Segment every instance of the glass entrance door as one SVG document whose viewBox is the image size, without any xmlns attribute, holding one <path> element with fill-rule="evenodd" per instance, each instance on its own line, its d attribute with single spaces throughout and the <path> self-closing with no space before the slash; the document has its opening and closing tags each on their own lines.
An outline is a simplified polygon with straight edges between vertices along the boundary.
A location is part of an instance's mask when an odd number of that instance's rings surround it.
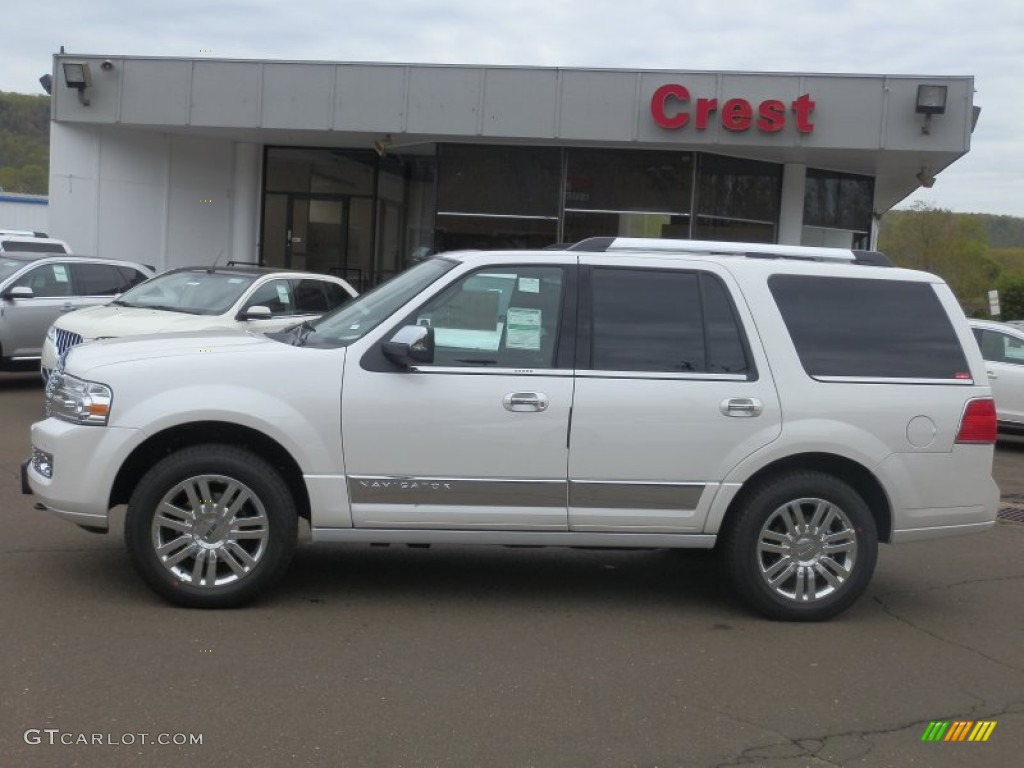
<svg viewBox="0 0 1024 768">
<path fill-rule="evenodd" d="M 373 283 L 374 220 L 372 199 L 353 196 L 294 194 L 267 194 L 264 221 L 264 239 L 263 262 L 265 266 L 291 268 L 338 275 L 348 280 L 360 291 Z"/>
</svg>

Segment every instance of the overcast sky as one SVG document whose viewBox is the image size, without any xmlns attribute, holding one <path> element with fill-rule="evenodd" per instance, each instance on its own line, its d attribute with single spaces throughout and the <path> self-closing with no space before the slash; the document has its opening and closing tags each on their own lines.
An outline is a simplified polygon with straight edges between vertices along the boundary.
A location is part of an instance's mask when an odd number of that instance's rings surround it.
<svg viewBox="0 0 1024 768">
<path fill-rule="evenodd" d="M 489 64 L 644 69 L 933 75 L 972 75 L 982 111 L 969 154 L 940 174 L 932 190 L 921 190 L 899 206 L 919 201 L 956 211 L 1024 216 L 1024 2 L 1013 0 L 514 0 L 500 3 L 481 0 L 303 0 L 181 0 L 153 3 L 143 0 L 51 0 L 25 3 L 9 0 L 0 68 L 0 91 L 43 93 L 37 78 L 51 69 L 51 56 L 61 47 L 82 54 L 424 63 Z"/>
</svg>

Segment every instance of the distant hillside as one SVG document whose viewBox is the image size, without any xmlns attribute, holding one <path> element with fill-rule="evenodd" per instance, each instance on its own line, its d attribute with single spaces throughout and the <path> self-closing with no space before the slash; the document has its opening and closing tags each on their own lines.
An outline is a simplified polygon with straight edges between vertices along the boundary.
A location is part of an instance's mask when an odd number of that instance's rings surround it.
<svg viewBox="0 0 1024 768">
<path fill-rule="evenodd" d="M 50 97 L 0 92 L 0 189 L 9 192 L 48 194 Z"/>
<path fill-rule="evenodd" d="M 1024 218 L 1001 215 L 975 214 L 963 214 L 964 216 L 978 220 L 987 233 L 990 247 L 994 249 L 1013 248 L 1024 248 Z"/>
</svg>

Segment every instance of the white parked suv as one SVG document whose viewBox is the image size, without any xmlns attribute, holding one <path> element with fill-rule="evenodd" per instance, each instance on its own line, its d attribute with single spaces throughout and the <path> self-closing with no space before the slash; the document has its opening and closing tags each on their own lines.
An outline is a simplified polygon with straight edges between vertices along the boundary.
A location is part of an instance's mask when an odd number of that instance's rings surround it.
<svg viewBox="0 0 1024 768">
<path fill-rule="evenodd" d="M 87 341 L 157 333 L 237 328 L 266 332 L 280 330 L 288 326 L 315 319 L 352 299 L 358 293 L 348 282 L 336 276 L 298 271 L 274 269 L 231 263 L 218 267 L 188 267 L 169 270 L 98 306 L 60 316 L 48 329 L 41 356 L 41 374 L 47 379 L 59 356 L 73 346 Z"/>
<path fill-rule="evenodd" d="M 888 267 L 880 254 L 826 248 L 602 238 L 559 251 L 461 252 L 433 256 L 330 315 L 285 332 L 180 334 L 86 344 L 71 350 L 46 386 L 48 418 L 35 424 L 22 486 L 52 511 L 90 530 L 107 531 L 110 508 L 127 503 L 124 538 L 143 580 L 171 603 L 201 607 L 235 606 L 265 591 L 283 575 L 296 544 L 298 518 L 308 519 L 315 542 L 719 548 L 732 578 L 754 608 L 775 619 L 820 620 L 844 611 L 865 590 L 876 562 L 877 545 L 988 530 L 995 522 L 999 494 L 991 475 L 997 421 L 983 361 L 953 293 L 934 275 Z"/>
</svg>

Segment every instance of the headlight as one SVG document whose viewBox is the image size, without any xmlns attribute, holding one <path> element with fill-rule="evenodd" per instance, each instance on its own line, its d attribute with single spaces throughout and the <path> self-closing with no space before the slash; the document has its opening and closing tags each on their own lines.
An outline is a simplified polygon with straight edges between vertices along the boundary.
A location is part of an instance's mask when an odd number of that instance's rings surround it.
<svg viewBox="0 0 1024 768">
<path fill-rule="evenodd" d="M 56 329 L 55 325 L 51 325 L 48 329 L 46 335 L 46 339 L 55 344 L 56 344 Z"/>
<path fill-rule="evenodd" d="M 104 384 L 83 380 L 76 377 L 54 371 L 49 380 L 46 389 L 46 409 L 47 415 L 79 424 L 103 426 L 107 424 L 112 400 L 112 390 Z"/>
</svg>

